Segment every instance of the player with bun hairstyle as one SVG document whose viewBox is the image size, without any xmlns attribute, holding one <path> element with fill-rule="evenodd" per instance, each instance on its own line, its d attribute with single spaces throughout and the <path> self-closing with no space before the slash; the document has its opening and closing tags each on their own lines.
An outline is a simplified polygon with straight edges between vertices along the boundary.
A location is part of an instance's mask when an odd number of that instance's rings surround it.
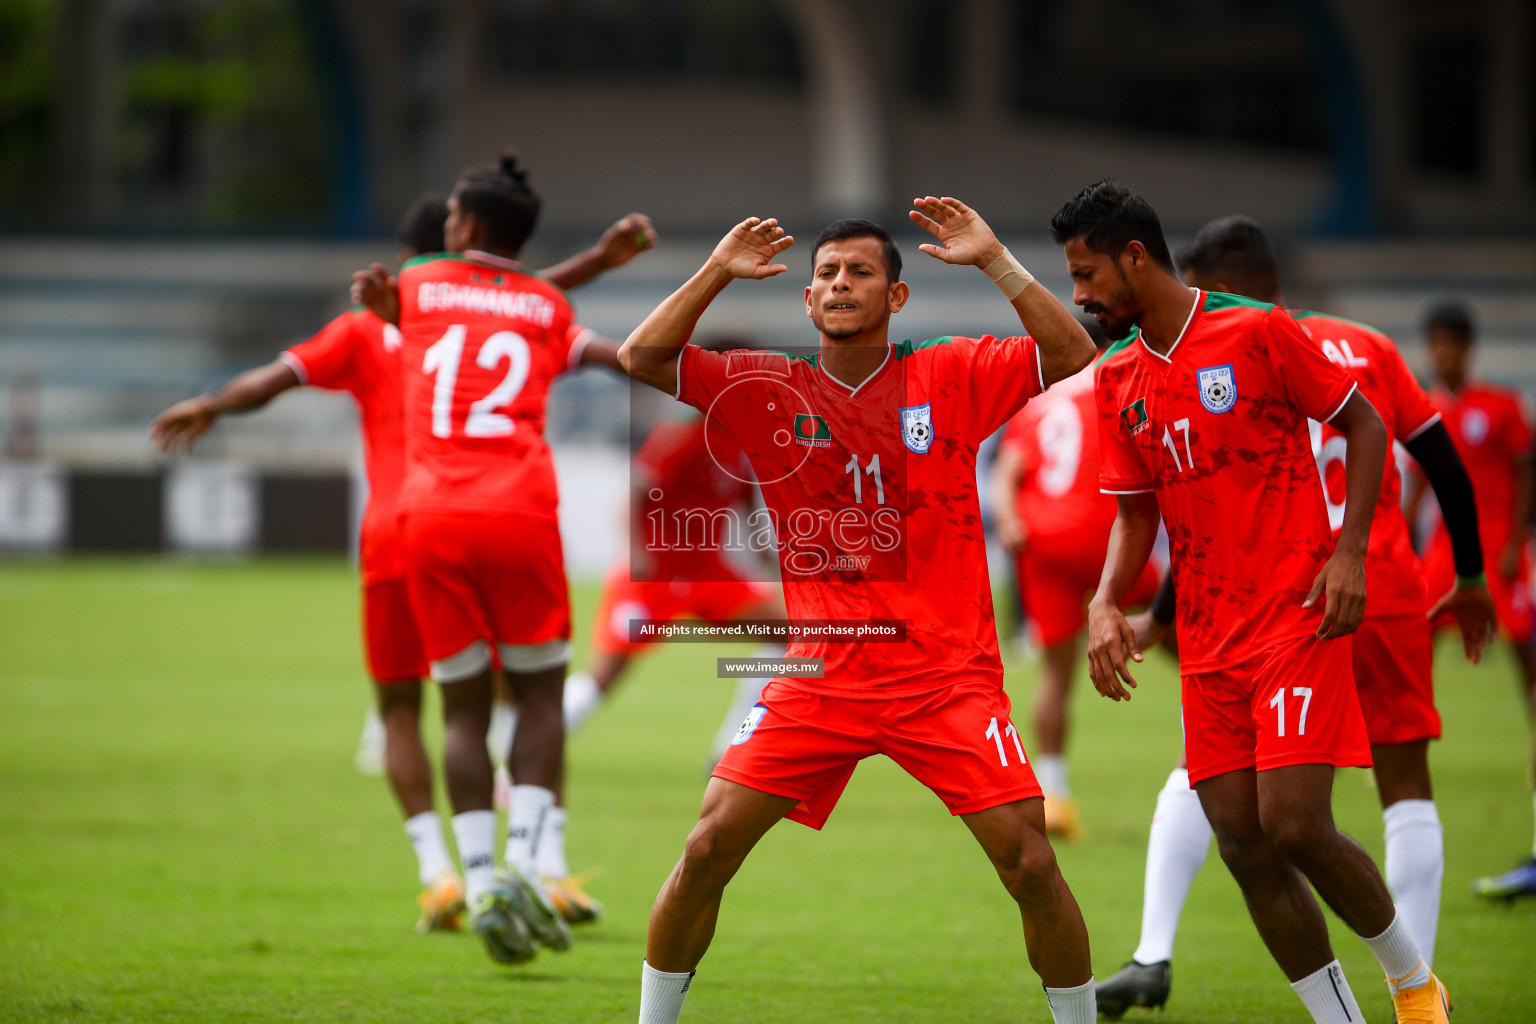
<svg viewBox="0 0 1536 1024">
<path fill-rule="evenodd" d="M 536 224 L 541 204 L 515 152 L 507 149 L 496 163 L 466 170 L 449 197 L 444 253 L 407 262 L 395 280 L 378 264 L 354 276 L 353 297 L 401 330 L 406 471 L 399 506 L 410 597 L 433 678 L 442 685 L 445 723 L 445 774 L 473 926 L 493 958 L 503 962 L 525 962 L 541 944 L 560 951 L 569 947 L 569 929 L 540 878 L 540 844 L 553 830 L 563 759 L 562 686 L 569 654 L 570 612 L 557 515 L 557 489 L 552 456 L 543 435 L 548 390 L 556 375 L 591 363 L 617 368 L 617 346 L 573 325 L 571 307 L 560 288 L 525 269 L 517 259 Z M 492 707 L 492 673 L 499 664 L 518 703 L 519 717 L 508 761 L 514 779 L 504 864 L 497 868 L 492 765 L 484 743 Z M 650 235 L 630 232 L 632 250 L 648 247 Z"/>
</svg>

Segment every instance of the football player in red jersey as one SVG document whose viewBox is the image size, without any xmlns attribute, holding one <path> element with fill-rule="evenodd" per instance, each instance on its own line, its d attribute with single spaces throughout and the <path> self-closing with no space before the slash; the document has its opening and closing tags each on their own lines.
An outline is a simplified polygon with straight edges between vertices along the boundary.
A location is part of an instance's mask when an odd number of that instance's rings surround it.
<svg viewBox="0 0 1536 1024">
<path fill-rule="evenodd" d="M 739 532 L 719 525 L 743 523 L 751 509 L 755 489 L 745 456 L 719 427 L 700 415 L 683 421 L 669 420 L 654 427 L 634 456 L 629 511 L 629 545 L 607 574 L 595 614 L 586 666 L 566 679 L 564 706 L 567 733 L 579 729 L 617 684 L 633 658 L 655 642 L 631 635 L 633 621 L 667 622 L 684 616 L 717 622 L 784 619 L 786 613 L 776 585 L 753 578 L 721 546 Z M 711 748 L 708 765 L 711 770 L 767 682 L 761 678 L 741 678 Z M 676 528 L 685 533 L 691 523 L 703 524 L 697 545 L 666 547 L 646 541 L 649 535 Z M 785 655 L 782 643 L 762 644 L 752 657 L 770 659 Z M 703 346 L 719 352 L 744 347 L 724 339 Z"/>
<path fill-rule="evenodd" d="M 552 456 L 543 436 L 548 390 L 556 375 L 582 364 L 618 365 L 615 344 L 573 336 L 571 306 L 559 288 L 525 269 L 516 259 L 535 226 L 541 203 L 514 151 L 506 150 L 497 164 L 466 170 L 448 200 L 444 253 L 409 261 L 395 280 L 379 264 L 354 276 L 353 297 L 401 330 L 406 471 L 398 503 L 411 603 L 433 678 L 442 685 L 445 723 L 445 770 L 472 924 L 492 958 L 513 964 L 532 958 L 539 944 L 560 951 L 569 946 L 569 930 L 539 874 L 537 854 L 557 812 L 564 742 L 561 702 L 571 620 L 557 515 L 558 496 Z M 508 764 L 514 780 L 504 863 L 497 869 L 492 767 L 484 741 L 491 713 L 493 668 L 500 665 L 520 708 Z"/>
<path fill-rule="evenodd" d="M 1003 546 L 1015 555 L 1020 594 L 1042 652 L 1039 686 L 1032 711 L 1037 745 L 1032 751 L 1034 769 L 1043 791 L 1047 831 L 1074 840 L 1083 833 L 1068 781 L 1065 755 L 1070 691 L 1078 660 L 1088 601 L 1099 581 L 1116 508 L 1114 499 L 1099 492 L 1097 419 L 1091 365 L 1025 406 L 1007 424 L 993 465 L 990 490 L 994 523 Z M 1158 590 L 1157 570 L 1151 562 L 1126 598 L 1127 606 L 1147 605 Z M 1088 321 L 1101 352 L 1108 344 L 1094 322 Z"/>
<path fill-rule="evenodd" d="M 1386 878 L 1426 962 L 1432 967 L 1444 866 L 1442 830 L 1433 800 L 1427 753 L 1429 740 L 1440 736 L 1440 719 L 1434 705 L 1429 617 L 1445 612 L 1460 621 L 1468 657 L 1478 661 L 1495 612 L 1481 579 L 1482 563 L 1472 485 L 1444 424 L 1389 338 L 1362 324 L 1306 310 L 1291 313 L 1331 361 L 1349 371 L 1390 429 L 1429 476 L 1448 511 L 1461 576 L 1454 585 L 1428 594 L 1409 540 L 1396 461 L 1388 454 L 1365 560 L 1370 600 L 1361 627 L 1353 636 L 1352 666 L 1369 736 L 1385 826 Z M 1172 943 L 1185 895 L 1206 854 L 1211 831 L 1181 763 L 1160 794 L 1149 846 L 1141 942 L 1128 965 L 1099 986 L 1100 1008 L 1159 1004 L 1166 999 Z M 1253 219 L 1237 215 L 1209 222 L 1177 256 L 1185 281 L 1192 286 L 1282 305 L 1278 262 L 1267 236 Z M 1330 523 L 1337 536 L 1344 518 L 1346 444 L 1334 428 L 1311 421 L 1311 435 Z M 1160 632 L 1146 615 L 1132 618 L 1141 645 L 1152 644 Z"/>
<path fill-rule="evenodd" d="M 774 219 L 749 218 L 731 230 L 696 274 L 651 314 L 626 342 L 620 355 L 630 375 L 707 413 L 747 454 L 775 523 L 786 604 L 792 620 L 836 620 L 854 625 L 904 624 L 902 642 L 795 640 L 789 654 L 822 660 L 821 678 L 774 678 L 713 773 L 697 824 L 653 908 L 642 975 L 640 1019 L 651 1024 L 675 1023 L 695 969 L 711 941 L 724 888 L 758 840 L 782 817 L 821 828 L 860 759 L 883 752 L 934 791 L 977 837 L 1020 909 L 1031 963 L 1043 980 L 1055 1020 L 1089 1022 L 1094 1016 L 1087 933 L 1045 833 L 1041 794 L 1009 716 L 991 602 L 975 476 L 976 447 L 1027 401 L 1090 362 L 1093 344 L 1071 314 L 1017 263 L 976 213 L 954 199 L 919 199 L 911 217 L 939 241 L 920 248 L 945 262 L 981 266 L 1003 291 L 1032 337 L 945 338 L 891 345 L 888 322 L 909 298 L 897 249 L 886 230 L 866 220 L 838 221 L 814 244 L 804 309 L 818 331 L 818 348 L 803 355 L 763 352 L 711 353 L 686 342 L 711 301 L 736 278 L 762 279 L 787 270 L 774 259 L 793 243 Z"/>
<path fill-rule="evenodd" d="M 1151 554 L 1160 518 L 1167 522 L 1176 587 L 1188 773 L 1263 939 L 1315 1020 L 1329 1023 L 1360 1020 L 1308 880 L 1371 949 L 1386 971 L 1400 1018 L 1446 1020 L 1448 1002 L 1370 857 L 1332 823 L 1331 790 L 1335 767 L 1371 764 L 1369 738 L 1354 686 L 1349 639 L 1365 615 L 1367 542 L 1387 451 L 1387 430 L 1356 384 L 1284 310 L 1248 299 L 1190 288 L 1177 275 L 1154 209 L 1130 191 L 1107 179 L 1088 186 L 1052 218 L 1053 236 L 1064 248 L 1077 302 L 1112 336 L 1124 336 L 1095 369 L 1101 443 L 1101 487 L 1120 498 L 1103 579 L 1090 608 L 1089 672 L 1102 695 L 1128 700 L 1132 664 L 1141 657 L 1134 631 L 1117 605 Z M 1306 424 L 1309 418 L 1333 425 L 1348 439 L 1345 514 L 1335 545 Z"/>
<path fill-rule="evenodd" d="M 1477 497 L 1478 525 L 1483 547 L 1494 567 L 1488 578 L 1499 621 L 1515 655 L 1528 712 L 1536 715 L 1536 656 L 1532 649 L 1531 515 L 1533 494 L 1532 431 L 1519 393 L 1473 377 L 1469 371 L 1475 335 L 1471 312 L 1460 302 L 1446 302 L 1431 310 L 1427 322 L 1429 347 L 1439 385 L 1430 394 L 1469 470 Z M 1443 587 L 1462 570 L 1443 514 L 1425 552 L 1425 571 L 1431 585 Z M 1476 880 L 1473 892 L 1494 899 L 1536 895 L 1536 848 L 1531 859 L 1504 875 Z M 1417 510 L 1423 482 L 1417 480 L 1410 510 Z M 1532 778 L 1536 780 L 1536 749 L 1532 750 Z"/>
<path fill-rule="evenodd" d="M 415 850 L 422 884 L 420 930 L 455 929 L 464 907 L 464 886 L 453 866 L 433 803 L 431 769 L 420 735 L 421 680 L 428 667 L 406 590 L 404 558 L 397 526 L 396 504 L 404 472 L 399 330 L 361 308 L 338 316 L 313 338 L 290 349 L 269 364 L 246 371 L 211 393 L 178 403 L 158 416 L 150 428 L 153 440 L 165 451 L 186 450 L 224 414 L 259 409 L 290 388 L 306 386 L 350 392 L 359 410 L 369 494 L 361 525 L 359 559 L 363 586 L 362 609 L 365 656 L 385 734 L 384 761 L 385 773 L 406 817 L 405 828 Z M 632 213 L 609 228 L 598 244 L 545 272 L 565 287 L 575 287 L 654 244 L 655 234 L 646 216 Z M 400 220 L 398 239 L 402 261 L 443 250 L 447 204 L 441 197 L 427 196 L 415 203 Z"/>
</svg>

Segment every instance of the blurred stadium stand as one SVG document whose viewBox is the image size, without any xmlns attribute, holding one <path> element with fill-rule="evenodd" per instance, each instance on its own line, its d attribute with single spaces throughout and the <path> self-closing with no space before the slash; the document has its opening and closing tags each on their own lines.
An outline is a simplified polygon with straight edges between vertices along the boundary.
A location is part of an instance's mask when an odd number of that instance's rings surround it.
<svg viewBox="0 0 1536 1024">
<path fill-rule="evenodd" d="M 731 288 L 700 326 L 779 346 L 803 344 L 806 245 L 826 218 L 856 212 L 901 225 L 910 195 L 933 190 L 962 196 L 1002 229 L 1016 254 L 1063 298 L 1070 294 L 1060 254 L 1044 237 L 1044 220 L 1076 188 L 1111 173 L 1153 200 L 1176 242 L 1211 216 L 1254 214 L 1281 240 L 1289 301 L 1369 322 L 1390 332 L 1422 373 L 1422 312 L 1441 297 L 1465 297 L 1479 316 L 1481 373 L 1536 393 L 1536 12 L 1527 0 L 1017 0 L 241 0 L 0 0 L 12 47 L 0 82 L 0 372 L 0 547 L 46 549 L 88 540 L 211 553 L 335 543 L 338 511 L 359 502 L 356 425 L 347 398 L 300 390 L 256 416 L 227 418 L 177 470 L 149 449 L 146 426 L 155 413 L 306 337 L 343 308 L 350 271 L 394 256 L 388 228 L 402 205 L 511 141 L 522 149 L 547 204 L 531 265 L 555 262 L 632 208 L 652 213 L 664 238 L 660 250 L 574 294 L 580 321 L 619 339 L 696 266 L 723 229 L 747 214 L 779 215 L 801 240 L 782 279 Z M 591 370 L 562 380 L 551 402 L 549 434 L 559 450 L 574 563 L 601 565 L 620 501 L 630 410 L 625 386 Z M 901 336 L 1008 331 L 1007 310 L 981 275 L 933 263 L 902 233 L 914 300 L 895 322 Z M 89 496 L 125 473 L 156 498 L 153 525 Z M 314 537 L 283 525 L 307 500 L 316 508 Z M 279 498 L 296 476 L 313 478 L 309 498 Z M 642 419 L 665 412 L 648 396 Z"/>
</svg>

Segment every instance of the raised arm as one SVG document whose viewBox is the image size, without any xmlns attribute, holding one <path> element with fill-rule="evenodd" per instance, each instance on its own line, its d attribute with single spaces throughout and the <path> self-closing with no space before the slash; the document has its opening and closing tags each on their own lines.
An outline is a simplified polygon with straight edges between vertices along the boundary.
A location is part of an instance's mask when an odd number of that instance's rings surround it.
<svg viewBox="0 0 1536 1024">
<path fill-rule="evenodd" d="M 1097 350 L 1085 329 L 1048 289 L 1038 284 L 1001 243 L 980 215 L 956 199 L 927 197 L 914 200 L 915 209 L 908 213 L 912 220 L 937 238 L 941 244 L 922 244 L 919 249 L 946 263 L 978 266 L 992 279 L 1009 299 L 1026 331 L 1035 340 L 1046 387 L 1078 372 L 1091 362 Z"/>
<path fill-rule="evenodd" d="M 1151 492 L 1118 495 L 1117 516 L 1112 528 L 1100 585 L 1088 609 L 1088 655 L 1091 679 L 1100 694 L 1117 701 L 1131 699 L 1121 680 L 1133 688 L 1137 686 L 1126 661 L 1143 661 L 1136 633 L 1118 607 L 1145 566 L 1156 543 L 1160 514 L 1155 494 Z"/>
<path fill-rule="evenodd" d="M 621 266 L 640 254 L 654 247 L 658 237 L 649 217 L 640 213 L 631 213 L 610 226 L 595 245 L 559 263 L 540 272 L 541 276 L 567 290 L 576 288 L 608 270 Z"/>
<path fill-rule="evenodd" d="M 1333 639 L 1353 633 L 1363 620 L 1366 600 L 1366 580 L 1364 564 L 1371 524 L 1380 490 L 1388 441 L 1387 431 L 1374 407 L 1357 389 L 1329 422 L 1346 437 L 1346 506 L 1342 528 L 1335 550 L 1315 580 L 1303 607 L 1312 607 L 1320 595 L 1326 594 L 1325 612 L 1316 634 L 1320 639 Z"/>
<path fill-rule="evenodd" d="M 280 393 L 301 384 L 299 377 L 289 365 L 278 359 L 268 364 L 245 371 L 214 391 L 176 404 L 160 414 L 151 424 L 151 440 L 163 451 L 172 452 L 178 449 L 190 451 L 195 441 L 224 413 L 246 411 L 264 406 Z"/>
<path fill-rule="evenodd" d="M 625 341 L 618 354 L 620 365 L 631 377 L 673 396 L 677 393 L 678 358 L 706 307 L 735 278 L 763 279 L 788 271 L 785 265 L 771 262 L 794 243 L 775 220 L 752 217 L 735 226 L 720 242 L 704 265 L 681 287 L 660 304 Z"/>
</svg>

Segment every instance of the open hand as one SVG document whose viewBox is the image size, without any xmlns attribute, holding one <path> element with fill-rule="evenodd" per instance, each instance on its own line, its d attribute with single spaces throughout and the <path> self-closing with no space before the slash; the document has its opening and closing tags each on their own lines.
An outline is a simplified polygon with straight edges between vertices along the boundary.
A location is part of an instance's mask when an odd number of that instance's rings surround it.
<svg viewBox="0 0 1536 1024">
<path fill-rule="evenodd" d="M 1466 656 L 1473 664 L 1478 662 L 1492 635 L 1496 619 L 1495 609 L 1486 584 L 1473 586 L 1455 586 L 1430 609 L 1427 617 L 1432 622 L 1446 612 L 1454 616 L 1461 632 Z"/>
<path fill-rule="evenodd" d="M 915 209 L 909 212 L 909 218 L 938 239 L 941 245 L 926 243 L 919 246 L 920 250 L 946 263 L 985 267 L 1004 252 L 1003 247 L 985 221 L 974 211 L 957 199 L 928 197 L 913 200 Z"/>
<path fill-rule="evenodd" d="M 150 432 L 153 443 L 163 452 L 174 452 L 179 448 L 183 451 L 190 451 L 195 440 L 211 426 L 218 416 L 202 396 L 180 402 L 161 413 L 152 423 Z"/>
<path fill-rule="evenodd" d="M 388 269 L 381 264 L 374 263 L 367 270 L 354 272 L 351 288 L 352 301 L 367 308 L 382 321 L 399 326 L 400 308 L 397 279 L 389 274 Z"/>
<path fill-rule="evenodd" d="M 1348 635 L 1357 630 L 1363 618 L 1366 601 L 1366 578 L 1362 559 L 1335 551 L 1316 578 L 1303 607 L 1312 608 L 1320 595 L 1326 595 L 1324 615 L 1316 634 L 1319 639 L 1334 639 Z"/>
<path fill-rule="evenodd" d="M 763 219 L 750 217 L 734 227 L 717 245 L 710 257 L 710 262 L 732 278 L 762 279 L 786 272 L 787 265 L 771 262 L 793 244 L 793 238 L 785 233 L 775 218 Z"/>
<path fill-rule="evenodd" d="M 641 213 L 632 213 L 617 221 L 604 232 L 598 244 L 604 265 L 609 269 L 623 265 L 640 253 L 656 247 L 658 236 L 649 217 Z"/>
<path fill-rule="evenodd" d="M 1119 609 L 1112 604 L 1095 602 L 1089 605 L 1088 638 L 1088 656 L 1091 679 L 1099 693 L 1116 701 L 1128 700 L 1132 697 L 1120 680 L 1134 689 L 1138 685 L 1129 671 L 1127 661 L 1140 663 L 1143 659 L 1136 632 Z"/>
</svg>

